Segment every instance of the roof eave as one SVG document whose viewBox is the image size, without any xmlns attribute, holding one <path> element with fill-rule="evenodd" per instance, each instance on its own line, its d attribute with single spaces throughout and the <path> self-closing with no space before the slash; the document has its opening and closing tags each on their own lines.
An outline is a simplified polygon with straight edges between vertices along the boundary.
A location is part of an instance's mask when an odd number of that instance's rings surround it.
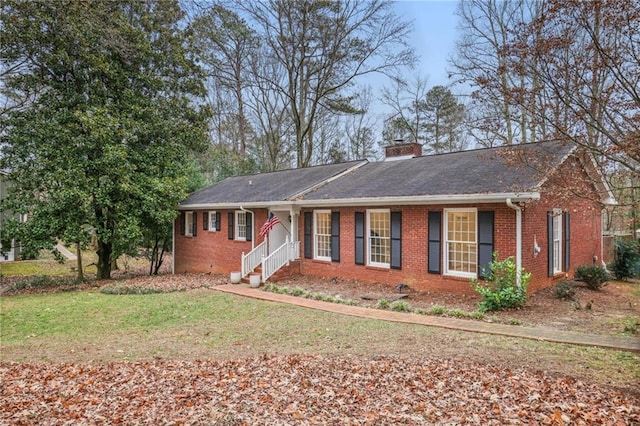
<svg viewBox="0 0 640 426">
<path fill-rule="evenodd" d="M 371 206 L 394 205 L 425 205 L 448 204 L 492 203 L 504 203 L 508 198 L 515 202 L 522 202 L 536 200 L 540 199 L 540 192 L 511 192 L 509 193 L 467 194 L 455 194 L 433 195 L 411 196 L 385 197 L 356 198 L 314 200 L 302 200 L 297 203 L 300 207 L 328 207 L 333 206 L 337 207 L 348 206 Z"/>
<path fill-rule="evenodd" d="M 455 194 L 433 195 L 350 198 L 336 199 L 306 200 L 286 201 L 233 203 L 199 204 L 180 205 L 177 210 L 197 210 L 236 209 L 241 207 L 246 208 L 273 208 L 332 207 L 364 206 L 407 205 L 465 204 L 476 203 L 504 203 L 508 198 L 515 202 L 522 202 L 540 199 L 540 192 L 510 192 L 506 193 L 470 194 Z"/>
</svg>

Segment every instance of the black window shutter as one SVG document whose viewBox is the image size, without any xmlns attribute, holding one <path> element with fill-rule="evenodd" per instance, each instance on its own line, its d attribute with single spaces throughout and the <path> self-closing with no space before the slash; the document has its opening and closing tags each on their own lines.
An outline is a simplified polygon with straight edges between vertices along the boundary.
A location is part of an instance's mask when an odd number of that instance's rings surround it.
<svg viewBox="0 0 640 426">
<path fill-rule="evenodd" d="M 197 236 L 197 212 L 193 212 L 193 216 L 192 231 L 192 236 Z"/>
<path fill-rule="evenodd" d="M 487 278 L 491 272 L 489 266 L 489 264 L 492 260 L 494 249 L 494 211 L 478 211 L 478 276 L 481 278 Z"/>
<path fill-rule="evenodd" d="M 548 276 L 553 278 L 554 272 L 554 262 L 553 257 L 554 259 L 553 240 L 554 233 L 553 226 L 553 212 L 549 210 L 547 220 L 547 228 L 548 258 Z"/>
<path fill-rule="evenodd" d="M 229 212 L 228 215 L 228 239 L 233 241 L 234 237 L 234 212 Z"/>
<path fill-rule="evenodd" d="M 185 235 L 186 225 L 186 214 L 185 212 L 181 212 L 180 215 L 180 235 Z"/>
<path fill-rule="evenodd" d="M 216 231 L 220 231 L 221 229 L 221 214 L 220 212 L 216 212 L 215 215 L 216 227 Z"/>
<path fill-rule="evenodd" d="M 246 229 L 245 233 L 245 237 L 246 241 L 252 241 L 252 235 L 253 229 L 252 220 L 253 214 L 246 212 L 245 215 Z"/>
<path fill-rule="evenodd" d="M 340 212 L 332 212 L 331 215 L 331 260 L 334 262 L 340 262 Z"/>
<path fill-rule="evenodd" d="M 570 216 L 569 212 L 565 212 L 563 216 L 564 248 L 564 266 L 563 270 L 567 273 L 570 269 Z"/>
<path fill-rule="evenodd" d="M 312 228 L 313 230 L 312 221 L 312 212 L 305 212 L 304 215 L 304 258 L 312 258 Z"/>
<path fill-rule="evenodd" d="M 207 212 L 203 212 L 203 230 L 208 230 L 209 224 L 209 213 Z"/>
<path fill-rule="evenodd" d="M 442 212 L 438 211 L 428 211 L 428 272 L 439 274 L 441 270 L 441 236 Z"/>
<path fill-rule="evenodd" d="M 365 237 L 365 221 L 364 216 L 366 215 L 362 212 L 356 212 L 355 215 L 355 264 L 364 265 L 364 253 Z"/>
<path fill-rule="evenodd" d="M 402 211 L 397 212 L 391 212 L 390 219 L 391 219 L 390 240 L 391 238 L 391 258 L 390 267 L 393 269 L 402 269 L 402 240 L 401 242 L 402 235 Z"/>
</svg>

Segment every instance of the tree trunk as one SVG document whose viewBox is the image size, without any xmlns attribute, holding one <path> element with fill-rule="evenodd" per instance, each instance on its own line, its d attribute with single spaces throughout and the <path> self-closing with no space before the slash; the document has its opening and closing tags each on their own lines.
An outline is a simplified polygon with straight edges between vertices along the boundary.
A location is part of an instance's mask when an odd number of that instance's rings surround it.
<svg viewBox="0 0 640 426">
<path fill-rule="evenodd" d="M 111 269 L 111 256 L 113 247 L 111 243 L 107 243 L 100 241 L 97 242 L 98 248 L 96 252 L 98 256 L 97 267 L 97 280 L 106 279 L 110 279 Z"/>
<path fill-rule="evenodd" d="M 83 267 L 82 262 L 82 253 L 81 249 L 80 244 L 76 244 L 77 267 L 77 279 L 80 281 L 84 281 Z"/>
</svg>

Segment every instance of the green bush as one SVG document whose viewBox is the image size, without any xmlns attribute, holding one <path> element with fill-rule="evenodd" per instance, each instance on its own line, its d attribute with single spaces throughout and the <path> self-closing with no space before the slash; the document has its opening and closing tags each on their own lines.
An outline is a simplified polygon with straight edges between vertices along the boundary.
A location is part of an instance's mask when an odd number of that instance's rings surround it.
<svg viewBox="0 0 640 426">
<path fill-rule="evenodd" d="M 627 240 L 620 240 L 616 242 L 615 253 L 615 259 L 611 267 L 617 280 L 622 280 L 636 277 L 640 275 L 640 245 L 637 241 Z"/>
<path fill-rule="evenodd" d="M 575 286 L 571 282 L 565 281 L 560 281 L 555 285 L 554 292 L 556 298 L 561 299 L 568 300 L 572 300 L 575 295 L 577 290 Z"/>
<path fill-rule="evenodd" d="M 470 316 L 470 314 L 469 314 L 463 310 L 455 308 L 448 311 L 447 314 L 455 318 L 466 318 Z"/>
<path fill-rule="evenodd" d="M 40 275 L 19 280 L 9 285 L 8 290 L 11 292 L 19 291 L 27 289 L 50 288 L 74 284 L 78 282 L 76 279 L 70 279 L 65 277 L 55 278 L 45 275 Z"/>
<path fill-rule="evenodd" d="M 477 279 L 472 279 L 471 284 L 476 292 L 481 295 L 482 300 L 478 305 L 478 309 L 482 312 L 499 310 L 522 307 L 526 303 L 527 297 L 526 288 L 531 277 L 531 273 L 526 273 L 522 267 L 520 271 L 521 279 L 521 283 L 519 287 L 517 285 L 517 268 L 512 256 L 499 262 L 497 253 L 493 253 L 493 261 L 489 263 L 489 276 L 485 278 L 484 283 L 480 283 Z"/>
<path fill-rule="evenodd" d="M 379 309 L 389 309 L 390 305 L 390 304 L 389 300 L 385 299 L 381 299 L 377 301 L 376 307 Z"/>
<path fill-rule="evenodd" d="M 436 305 L 438 304 L 431 306 L 427 312 L 430 315 L 442 315 L 446 313 L 446 308 L 440 305 Z"/>
<path fill-rule="evenodd" d="M 594 290 L 598 290 L 602 288 L 609 279 L 609 274 L 603 267 L 595 265 L 580 265 L 575 268 L 575 277 L 580 280 L 584 282 L 588 288 Z"/>
<path fill-rule="evenodd" d="M 638 325 L 640 325 L 640 318 L 630 317 L 628 317 L 624 319 L 624 324 L 623 333 L 625 334 L 629 334 L 634 335 L 638 333 Z"/>
<path fill-rule="evenodd" d="M 105 286 L 100 289 L 101 293 L 109 295 L 136 295 L 157 294 L 165 292 L 160 288 L 143 287 L 116 286 L 113 287 Z"/>
<path fill-rule="evenodd" d="M 398 300 L 399 301 L 395 301 L 390 304 L 390 308 L 392 311 L 401 312 L 410 312 L 411 310 L 409 305 L 407 302 Z"/>
</svg>

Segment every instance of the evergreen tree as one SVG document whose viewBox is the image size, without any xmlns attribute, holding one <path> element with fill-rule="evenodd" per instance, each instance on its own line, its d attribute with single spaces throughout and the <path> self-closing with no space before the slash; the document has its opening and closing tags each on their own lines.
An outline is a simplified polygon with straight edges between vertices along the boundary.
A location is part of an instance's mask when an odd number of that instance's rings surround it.
<svg viewBox="0 0 640 426">
<path fill-rule="evenodd" d="M 3 42 L 0 58 L 5 67 L 15 72 L 3 74 L 3 89 L 11 93 L 26 95 L 30 102 L 8 111 L 2 118 L 0 167 L 7 169 L 14 184 L 7 205 L 11 210 L 30 214 L 28 222 L 11 226 L 27 251 L 51 248 L 58 239 L 85 245 L 91 232 L 97 241 L 97 279 L 110 278 L 112 260 L 136 246 L 147 233 L 160 233 L 164 239 L 175 216 L 175 206 L 185 196 L 191 167 L 190 152 L 205 147 L 207 110 L 197 106 L 196 102 L 204 93 L 201 73 L 186 49 L 182 12 L 176 1 L 163 0 L 147 1 L 108 0 L 98 1 L 33 1 L 5 0 L 2 5 L 0 36 Z"/>
</svg>

